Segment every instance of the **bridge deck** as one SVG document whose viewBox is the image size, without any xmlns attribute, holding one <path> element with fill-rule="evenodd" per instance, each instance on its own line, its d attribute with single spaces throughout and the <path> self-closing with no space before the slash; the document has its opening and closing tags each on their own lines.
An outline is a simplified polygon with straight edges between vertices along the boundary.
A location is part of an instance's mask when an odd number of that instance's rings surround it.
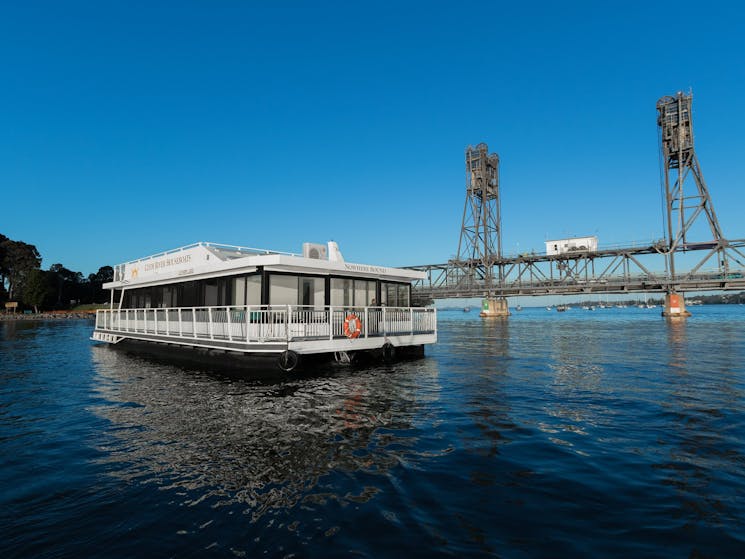
<svg viewBox="0 0 745 559">
<path fill-rule="evenodd" d="M 427 273 L 427 278 L 414 283 L 414 294 L 418 299 L 465 298 L 488 296 L 545 295 L 576 295 L 598 293 L 622 293 L 724 290 L 745 290 L 745 240 L 722 242 L 690 243 L 676 248 L 675 253 L 706 251 L 703 258 L 688 271 L 673 274 L 667 271 L 670 256 L 663 242 L 654 242 L 627 247 L 616 247 L 590 251 L 581 251 L 550 255 L 529 253 L 503 258 L 494 258 L 485 263 L 476 260 L 462 261 L 450 261 L 446 263 L 410 267 Z M 717 269 L 703 270 L 703 264 L 712 260 Z"/>
</svg>

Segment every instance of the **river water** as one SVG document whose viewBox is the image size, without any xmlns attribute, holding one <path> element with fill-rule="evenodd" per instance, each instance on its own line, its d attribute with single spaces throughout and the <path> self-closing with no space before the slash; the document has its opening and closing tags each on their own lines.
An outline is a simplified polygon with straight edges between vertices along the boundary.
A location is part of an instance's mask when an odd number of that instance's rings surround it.
<svg viewBox="0 0 745 559">
<path fill-rule="evenodd" d="M 745 546 L 745 306 L 703 306 L 687 321 L 664 321 L 658 311 L 633 308 L 559 313 L 527 308 L 504 321 L 481 321 L 476 313 L 440 312 L 439 341 L 422 360 L 367 368 L 338 366 L 277 380 L 239 379 L 214 372 L 153 361 L 89 342 L 90 321 L 0 322 L 0 557 L 480 557 L 743 557 Z"/>
</svg>

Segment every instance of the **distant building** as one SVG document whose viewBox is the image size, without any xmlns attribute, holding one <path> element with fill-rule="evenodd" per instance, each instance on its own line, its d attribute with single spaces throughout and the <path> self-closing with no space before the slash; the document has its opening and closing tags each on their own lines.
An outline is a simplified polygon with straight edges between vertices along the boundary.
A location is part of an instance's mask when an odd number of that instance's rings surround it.
<svg viewBox="0 0 745 559">
<path fill-rule="evenodd" d="M 593 252 L 597 251 L 598 244 L 598 240 L 596 236 L 587 236 L 553 240 L 549 240 L 545 242 L 547 255 L 556 255 L 568 253 L 587 252 Z"/>
</svg>

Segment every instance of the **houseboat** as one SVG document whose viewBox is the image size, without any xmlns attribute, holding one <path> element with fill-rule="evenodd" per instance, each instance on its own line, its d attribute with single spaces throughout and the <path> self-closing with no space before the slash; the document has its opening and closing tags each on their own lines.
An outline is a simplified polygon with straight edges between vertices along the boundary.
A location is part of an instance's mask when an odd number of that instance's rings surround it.
<svg viewBox="0 0 745 559">
<path fill-rule="evenodd" d="M 146 343 L 196 349 L 210 355 L 229 354 L 269 358 L 283 371 L 295 371 L 306 356 L 332 357 L 347 362 L 360 355 L 379 357 L 389 361 L 402 354 L 422 355 L 424 345 L 435 343 L 437 338 L 437 318 L 435 308 L 411 307 L 411 282 L 424 277 L 424 272 L 345 262 L 337 243 L 320 244 L 304 243 L 302 255 L 212 243 L 200 242 L 115 266 L 113 281 L 102 286 L 110 291 L 111 309 L 97 311 L 92 340 L 111 344 Z"/>
</svg>

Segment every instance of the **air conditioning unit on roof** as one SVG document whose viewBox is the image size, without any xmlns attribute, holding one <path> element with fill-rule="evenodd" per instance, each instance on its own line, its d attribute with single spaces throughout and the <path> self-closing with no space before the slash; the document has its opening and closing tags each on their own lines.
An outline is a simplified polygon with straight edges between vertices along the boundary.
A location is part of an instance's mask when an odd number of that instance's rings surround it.
<svg viewBox="0 0 745 559">
<path fill-rule="evenodd" d="M 324 260 L 328 259 L 328 249 L 325 244 L 309 243 L 303 243 L 303 256 L 307 258 Z"/>
</svg>

